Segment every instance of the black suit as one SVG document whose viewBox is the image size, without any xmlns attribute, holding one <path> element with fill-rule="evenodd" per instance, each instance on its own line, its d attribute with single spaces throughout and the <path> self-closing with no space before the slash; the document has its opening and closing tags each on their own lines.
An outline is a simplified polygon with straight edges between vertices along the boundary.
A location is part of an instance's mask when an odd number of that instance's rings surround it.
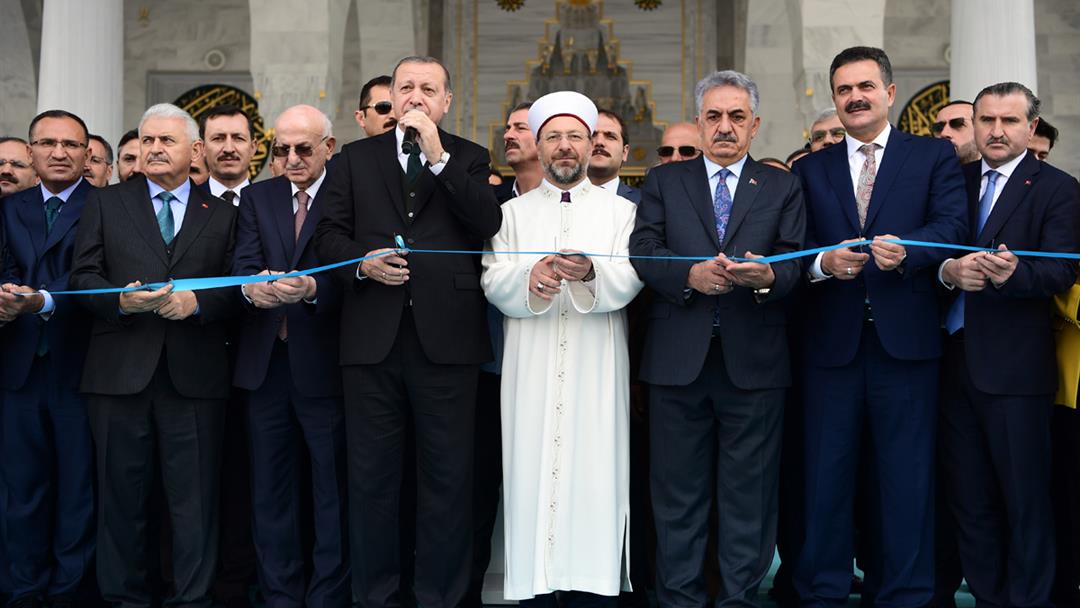
<svg viewBox="0 0 1080 608">
<path fill-rule="evenodd" d="M 346 283 L 341 320 L 341 345 L 348 444 L 350 527 L 356 588 L 362 606 L 395 606 L 399 575 L 398 502 L 400 493 L 403 438 L 410 415 L 415 427 L 418 480 L 415 591 L 417 604 L 432 608 L 457 606 L 464 594 L 470 571 L 474 417 L 478 365 L 491 358 L 478 256 L 417 254 L 409 255 L 410 281 L 398 288 L 356 278 L 357 266 L 345 267 L 340 275 Z M 410 185 L 398 160 L 395 130 L 385 134 L 346 145 L 326 184 L 324 217 L 316 232 L 317 254 L 326 262 L 357 258 L 372 250 L 394 246 L 394 235 L 401 235 L 407 246 L 422 249 L 478 250 L 501 226 L 501 212 L 488 181 L 489 156 L 485 148 L 440 131 L 442 146 L 451 156 L 438 175 L 425 168 Z"/>
<path fill-rule="evenodd" d="M 956 520 L 961 563 L 970 588 L 980 605 L 1048 606 L 1054 575 L 1055 543 L 1050 491 L 1051 459 L 1051 415 L 1056 384 L 1055 355 L 1050 313 L 1052 296 L 1071 287 L 1078 273 L 1075 260 L 1021 257 L 1012 276 L 1000 288 L 989 284 L 981 291 L 964 293 L 963 328 L 948 338 L 943 363 L 940 426 L 942 456 L 951 508 Z M 999 194 L 981 232 L 976 233 L 983 161 L 964 165 L 972 230 L 970 244 L 990 248 L 1002 243 L 1012 249 L 1070 252 L 1080 250 L 1080 184 L 1072 177 L 1026 153 L 1003 186 L 998 179 Z"/>
<path fill-rule="evenodd" d="M 218 518 L 218 474 L 222 436 L 223 404 L 229 393 L 225 321 L 238 310 L 236 289 L 197 291 L 198 313 L 182 321 L 170 321 L 152 313 L 121 315 L 118 294 L 85 296 L 84 302 L 95 316 L 81 390 L 88 393 L 97 451 L 101 497 L 99 508 L 98 580 L 105 600 L 132 606 L 149 606 L 151 599 L 147 581 L 147 499 L 156 474 L 152 466 L 157 454 L 174 531 L 175 604 L 210 606 L 209 592 L 217 562 Z M 141 176 L 89 195 L 80 224 L 70 283 L 76 289 L 119 287 L 135 280 L 154 282 L 169 279 L 228 275 L 233 254 L 236 211 L 231 205 L 202 193 L 191 184 L 185 214 L 170 247 L 161 238 L 145 176 Z"/>
<path fill-rule="evenodd" d="M 800 280 L 799 261 L 774 263 L 775 282 L 766 296 L 740 286 L 725 295 L 710 296 L 686 289 L 692 261 L 636 259 L 632 262 L 645 283 L 655 291 L 640 377 L 651 384 L 650 405 L 651 484 L 657 535 L 657 592 L 660 605 L 706 605 L 703 571 L 709 512 L 714 486 L 717 494 L 718 550 L 722 581 L 718 602 L 753 603 L 758 587 L 772 562 L 776 535 L 780 435 L 784 390 L 791 382 L 784 299 Z M 705 159 L 654 167 L 647 176 L 629 249 L 634 256 L 712 256 L 718 252 L 768 255 L 801 249 L 805 230 L 805 214 L 800 184 L 794 176 L 747 159 L 738 180 L 723 243 L 719 242 Z"/>
</svg>

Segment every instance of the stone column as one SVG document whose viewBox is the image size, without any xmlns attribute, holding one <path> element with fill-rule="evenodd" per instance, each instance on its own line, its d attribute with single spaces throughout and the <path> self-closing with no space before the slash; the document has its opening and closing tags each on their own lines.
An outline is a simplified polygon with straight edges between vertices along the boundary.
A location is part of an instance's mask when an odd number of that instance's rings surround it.
<svg viewBox="0 0 1080 608">
<path fill-rule="evenodd" d="M 379 75 L 389 75 L 398 61 L 404 57 L 417 54 L 417 40 L 415 24 L 423 14 L 415 9 L 413 1 L 391 0 L 360 0 L 358 4 L 358 23 L 361 54 L 361 84 Z M 452 74 L 452 78 L 459 75 Z"/>
<path fill-rule="evenodd" d="M 110 142 L 116 142 L 123 132 L 123 0 L 45 0 L 43 8 L 40 64 L 37 105 L 38 110 L 63 109 L 74 113 L 85 121 L 91 133 L 100 135 Z"/>
<path fill-rule="evenodd" d="M 972 100 L 983 87 L 1003 81 L 1016 81 L 1038 92 L 1033 0 L 952 0 L 950 90 L 950 98 Z"/>
<path fill-rule="evenodd" d="M 342 79 L 342 63 L 345 28 L 350 0 L 327 0 L 309 3 L 299 9 L 297 3 L 287 0 L 249 0 L 251 24 L 251 72 L 261 114 L 269 128 L 283 110 L 296 104 L 308 104 L 320 109 L 333 121 L 337 113 Z"/>
</svg>

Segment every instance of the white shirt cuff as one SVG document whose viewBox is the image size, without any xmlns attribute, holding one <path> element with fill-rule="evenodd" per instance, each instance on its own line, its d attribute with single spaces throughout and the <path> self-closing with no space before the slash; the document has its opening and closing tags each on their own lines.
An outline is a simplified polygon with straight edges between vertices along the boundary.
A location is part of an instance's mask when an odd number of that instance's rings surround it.
<svg viewBox="0 0 1080 608">
<path fill-rule="evenodd" d="M 434 175 L 439 175 L 446 165 L 448 163 L 440 161 L 430 165 L 429 168 Z"/>
<path fill-rule="evenodd" d="M 817 254 L 814 262 L 810 268 L 809 272 L 812 282 L 822 281 L 831 278 L 831 275 L 826 274 L 821 267 L 824 252 Z"/>
<path fill-rule="evenodd" d="M 358 280 L 362 281 L 367 279 L 368 277 L 361 272 L 362 261 L 357 267 L 355 275 L 357 280 Z"/>
<path fill-rule="evenodd" d="M 954 258 L 948 258 L 941 263 L 938 270 L 937 275 L 938 281 L 945 287 L 950 290 L 953 290 L 956 286 L 946 281 L 943 276 L 943 271 L 946 265 L 950 262 L 954 261 Z"/>
<path fill-rule="evenodd" d="M 43 289 L 38 292 L 43 296 L 44 302 L 42 308 L 35 314 L 37 314 L 47 321 L 55 309 L 55 303 L 53 298 L 49 292 Z"/>
</svg>

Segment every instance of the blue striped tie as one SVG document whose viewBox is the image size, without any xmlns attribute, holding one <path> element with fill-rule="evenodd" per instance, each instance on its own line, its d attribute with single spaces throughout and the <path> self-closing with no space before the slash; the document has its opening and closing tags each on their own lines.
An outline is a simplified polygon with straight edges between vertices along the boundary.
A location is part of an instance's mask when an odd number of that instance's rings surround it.
<svg viewBox="0 0 1080 608">
<path fill-rule="evenodd" d="M 996 190 L 996 179 L 1001 175 L 996 171 L 990 170 L 986 172 L 987 184 L 979 203 L 976 235 L 980 234 L 987 220 L 992 208 L 993 200 Z M 965 294 L 961 292 L 947 313 L 945 326 L 947 331 L 950 335 L 963 328 L 964 324 Z"/>
</svg>

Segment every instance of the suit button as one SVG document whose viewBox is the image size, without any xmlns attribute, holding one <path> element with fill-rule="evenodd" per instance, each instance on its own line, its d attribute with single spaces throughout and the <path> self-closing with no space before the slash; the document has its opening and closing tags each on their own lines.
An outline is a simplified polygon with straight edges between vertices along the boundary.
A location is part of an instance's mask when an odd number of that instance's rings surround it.
<svg viewBox="0 0 1080 608">
<path fill-rule="evenodd" d="M 412 238 L 408 238 L 407 241 L 408 244 L 414 244 L 414 239 Z"/>
<path fill-rule="evenodd" d="M 414 217 L 414 213 L 409 211 L 408 216 L 410 218 Z"/>
<path fill-rule="evenodd" d="M 409 194 L 410 198 L 415 198 L 415 192 L 410 192 Z"/>
</svg>

